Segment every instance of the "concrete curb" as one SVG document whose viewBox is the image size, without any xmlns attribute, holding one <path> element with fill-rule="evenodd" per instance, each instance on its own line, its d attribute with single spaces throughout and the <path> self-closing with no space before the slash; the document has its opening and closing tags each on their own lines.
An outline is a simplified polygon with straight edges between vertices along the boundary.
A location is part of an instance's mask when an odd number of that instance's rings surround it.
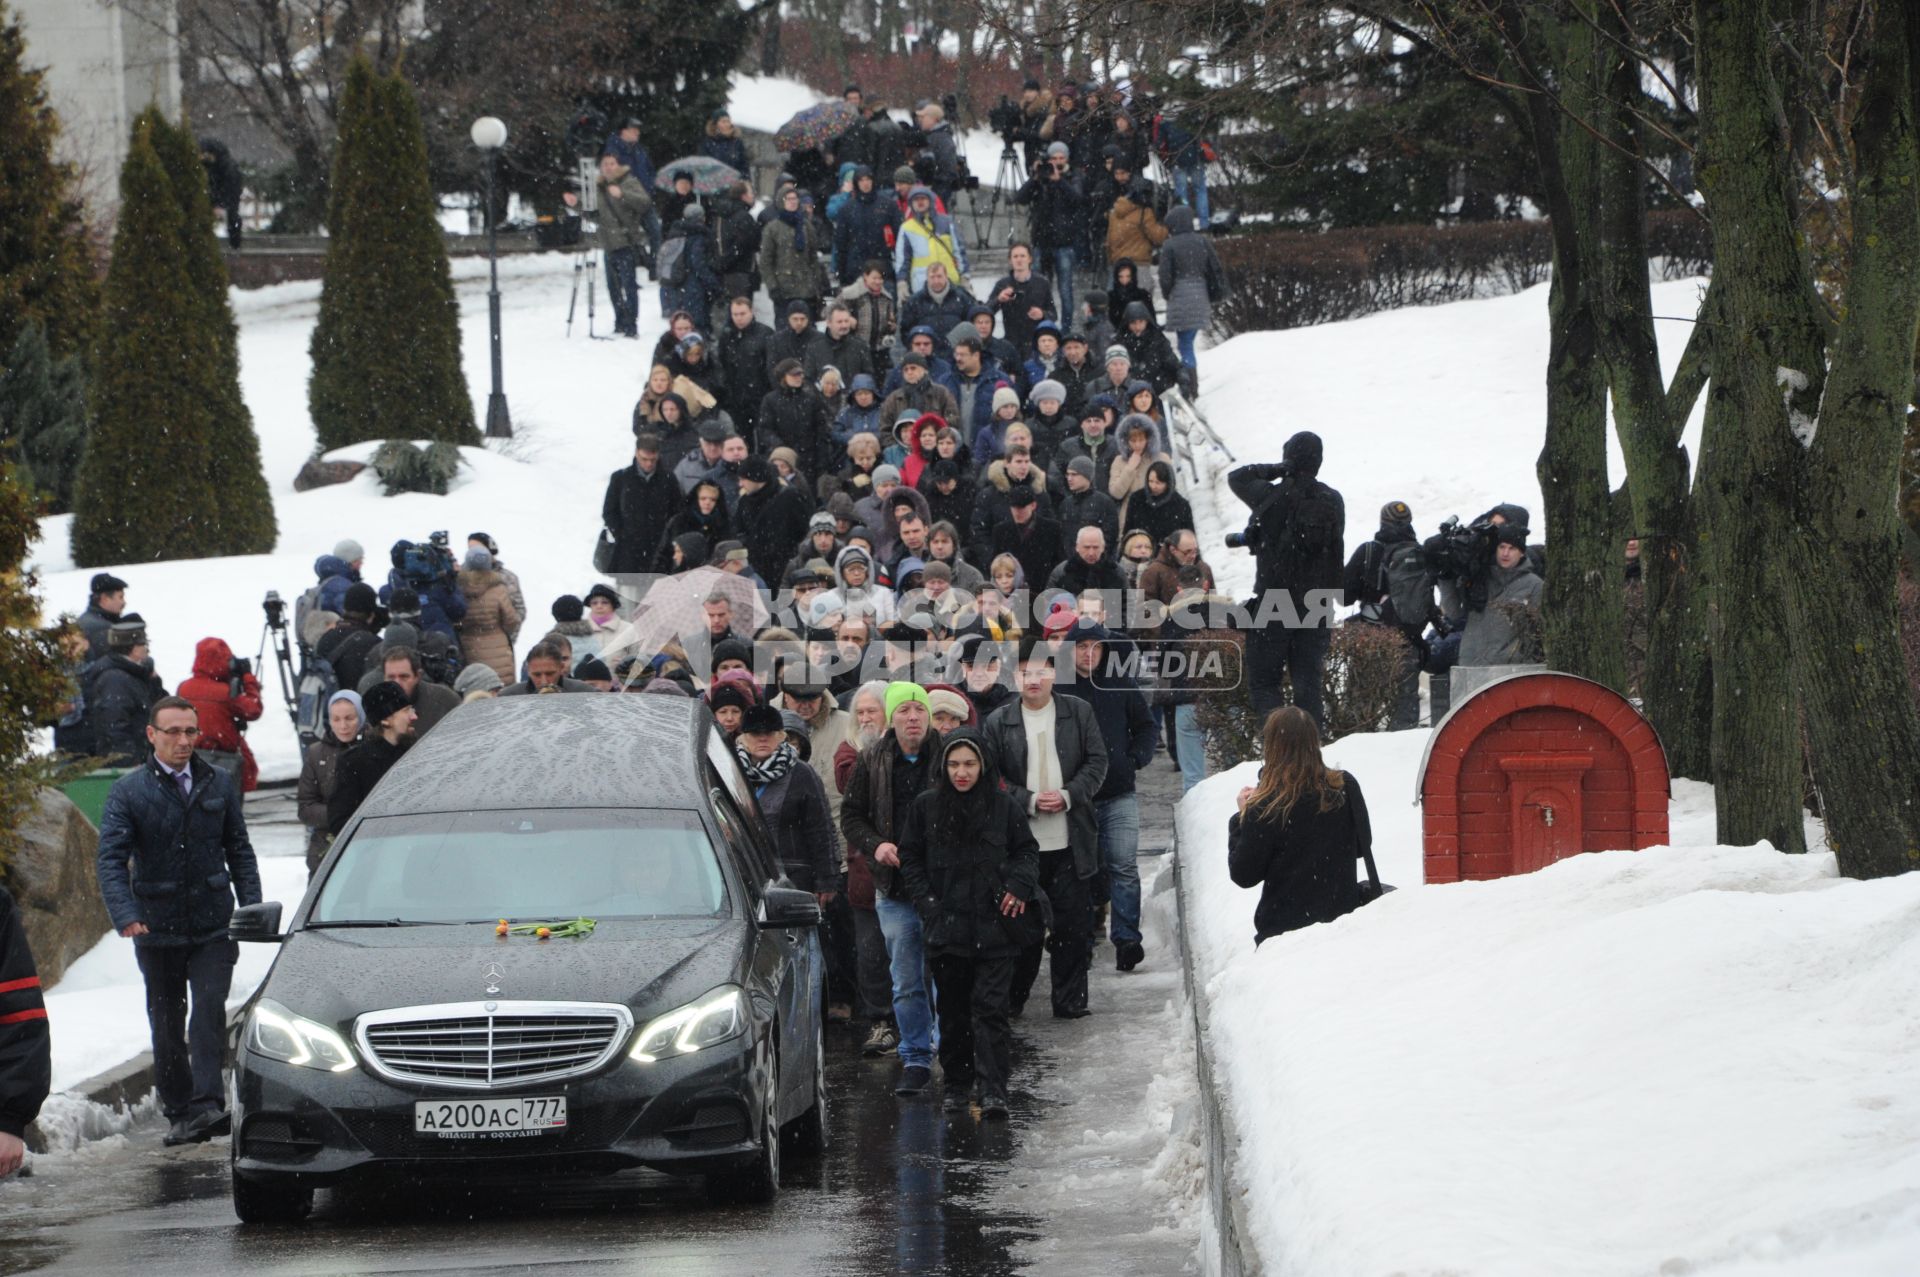
<svg viewBox="0 0 1920 1277">
<path fill-rule="evenodd" d="M 1258 1277 L 1264 1270 L 1252 1241 L 1246 1211 L 1246 1189 L 1239 1181 L 1238 1136 L 1223 1109 L 1221 1093 L 1209 1049 L 1208 1019 L 1199 982 L 1195 974 L 1187 893 L 1181 889 L 1184 864 L 1177 828 L 1169 851 L 1173 855 L 1184 985 L 1193 1018 L 1196 1070 L 1205 1125 L 1208 1166 L 1208 1186 L 1218 1246 L 1219 1270 L 1223 1277 Z"/>
</svg>

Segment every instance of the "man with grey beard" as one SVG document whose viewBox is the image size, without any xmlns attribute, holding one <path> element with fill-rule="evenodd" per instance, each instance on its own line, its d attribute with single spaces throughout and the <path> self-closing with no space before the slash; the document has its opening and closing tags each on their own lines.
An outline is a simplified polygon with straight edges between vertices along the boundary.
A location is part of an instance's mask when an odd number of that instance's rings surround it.
<svg viewBox="0 0 1920 1277">
<path fill-rule="evenodd" d="M 877 915 L 875 889 L 870 870 L 862 863 L 858 871 L 849 866 L 848 889 L 844 896 L 852 914 L 856 957 L 856 991 L 860 1015 L 872 1025 L 862 1047 L 863 1054 L 874 1058 L 895 1051 L 900 1039 L 892 1017 L 892 980 L 888 953 Z M 849 716 L 851 721 L 849 734 L 832 753 L 834 779 L 828 787 L 832 802 L 840 803 L 862 755 L 887 733 L 885 698 L 888 684 L 881 679 L 863 683 L 852 693 Z M 816 746 L 815 758 L 822 753 Z"/>
</svg>

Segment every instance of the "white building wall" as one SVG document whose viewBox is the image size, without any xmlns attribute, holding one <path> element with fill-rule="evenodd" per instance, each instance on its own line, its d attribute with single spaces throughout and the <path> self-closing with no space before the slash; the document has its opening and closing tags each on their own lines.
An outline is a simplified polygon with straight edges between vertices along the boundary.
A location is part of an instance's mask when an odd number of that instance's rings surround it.
<svg viewBox="0 0 1920 1277">
<path fill-rule="evenodd" d="M 118 172 L 125 157 L 133 119 L 151 102 L 177 120 L 180 110 L 177 9 L 171 0 L 12 0 L 9 7 L 19 18 L 25 35 L 27 65 L 44 70 L 47 94 L 62 123 L 59 156 L 80 170 L 84 195 L 94 214 L 108 220 L 117 202 Z"/>
</svg>

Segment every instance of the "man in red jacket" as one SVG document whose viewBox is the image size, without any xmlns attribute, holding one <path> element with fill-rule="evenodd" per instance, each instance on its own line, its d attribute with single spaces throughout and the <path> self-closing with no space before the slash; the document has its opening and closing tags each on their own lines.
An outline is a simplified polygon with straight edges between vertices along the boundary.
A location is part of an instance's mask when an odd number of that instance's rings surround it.
<svg viewBox="0 0 1920 1277">
<path fill-rule="evenodd" d="M 258 767 L 243 735 L 243 724 L 260 719 L 263 709 L 260 683 L 244 661 L 236 662 L 226 641 L 210 636 L 198 642 L 192 676 L 181 684 L 176 694 L 192 702 L 198 714 L 200 734 L 196 749 L 211 764 L 221 767 L 238 781 L 243 793 L 257 789 Z M 237 770 L 217 755 L 237 756 Z"/>
</svg>

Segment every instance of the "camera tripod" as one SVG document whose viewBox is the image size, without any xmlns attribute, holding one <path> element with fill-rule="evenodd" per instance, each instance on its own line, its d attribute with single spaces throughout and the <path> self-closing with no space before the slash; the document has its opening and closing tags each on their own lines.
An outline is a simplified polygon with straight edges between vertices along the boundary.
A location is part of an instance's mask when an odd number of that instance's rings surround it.
<svg viewBox="0 0 1920 1277">
<path fill-rule="evenodd" d="M 266 617 L 254 663 L 255 670 L 263 668 L 263 659 L 271 642 L 284 702 L 291 721 L 297 732 L 299 728 L 297 679 L 289 637 L 289 628 L 284 603 L 276 591 L 268 591 L 263 602 L 263 609 Z M 303 663 L 308 654 L 303 639 L 301 645 Z"/>
<path fill-rule="evenodd" d="M 972 219 L 978 248 L 985 249 L 992 245 L 994 228 L 1003 200 L 1008 204 L 1008 242 L 1014 237 L 1013 223 L 1015 215 L 1011 206 L 1016 193 L 1024 183 L 1024 176 L 1013 143 L 1004 143 L 990 190 L 984 185 L 974 188 L 970 194 Z M 983 190 L 986 192 L 986 212 L 983 220 L 981 208 Z"/>
<path fill-rule="evenodd" d="M 570 338 L 583 279 L 586 287 L 588 337 L 594 340 L 612 340 L 611 336 L 602 336 L 595 331 L 596 309 L 596 279 L 599 273 L 601 253 L 598 242 L 596 220 L 595 239 L 589 244 L 585 223 L 587 216 L 598 213 L 598 196 L 595 162 L 581 156 L 576 161 L 576 178 L 580 191 L 578 207 L 581 223 L 581 239 L 573 254 L 573 282 L 567 313 L 565 335 Z"/>
</svg>

